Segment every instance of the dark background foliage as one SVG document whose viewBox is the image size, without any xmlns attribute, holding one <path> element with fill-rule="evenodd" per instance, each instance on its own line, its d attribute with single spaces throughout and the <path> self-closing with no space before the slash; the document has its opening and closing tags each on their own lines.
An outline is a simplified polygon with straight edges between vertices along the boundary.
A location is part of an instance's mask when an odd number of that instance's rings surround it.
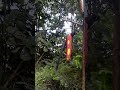
<svg viewBox="0 0 120 90">
<path fill-rule="evenodd" d="M 34 88 L 34 78 L 35 70 L 34 72 L 35 49 L 35 22 L 36 24 L 35 17 L 35 11 L 36 5 L 35 7 L 34 1 L 28 1 L 20 0 L 22 1 L 17 0 L 13 1 L 14 0 L 5 0 L 0 2 L 1 3 L 0 12 L 0 39 L 0 62 L 0 88 L 4 90 L 19 90 L 17 89 L 33 90 Z"/>
</svg>

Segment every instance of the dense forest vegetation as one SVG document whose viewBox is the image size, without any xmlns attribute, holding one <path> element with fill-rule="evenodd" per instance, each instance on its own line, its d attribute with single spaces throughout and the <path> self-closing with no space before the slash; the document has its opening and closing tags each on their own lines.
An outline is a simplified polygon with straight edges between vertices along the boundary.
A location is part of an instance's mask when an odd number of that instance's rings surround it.
<svg viewBox="0 0 120 90">
<path fill-rule="evenodd" d="M 49 15 L 52 16 L 52 21 L 50 17 L 47 21 L 51 21 L 48 26 L 49 27 L 43 28 L 40 32 L 39 38 L 36 40 L 40 40 L 40 44 L 38 44 L 40 48 L 41 54 L 39 51 L 40 57 L 40 59 L 37 59 L 36 64 L 36 70 L 35 83 L 37 88 L 40 88 L 40 90 L 81 90 L 82 88 L 82 47 L 83 35 L 82 28 L 80 24 L 82 22 L 83 18 L 80 12 L 79 3 L 77 0 L 72 0 L 68 2 L 67 0 L 63 0 L 59 1 L 52 0 L 48 2 L 46 6 L 44 4 L 43 9 L 45 6 L 50 11 Z M 89 17 L 90 21 L 87 23 L 91 26 L 89 26 L 88 39 L 88 55 L 87 59 L 88 59 L 86 67 L 86 89 L 89 90 L 112 90 L 112 42 L 113 22 L 113 14 L 112 9 L 110 3 L 101 1 L 96 1 L 88 0 L 88 6 L 90 3 L 94 4 L 91 9 L 91 13 Z M 72 23 L 71 28 L 74 33 L 75 31 L 75 35 L 73 38 L 73 48 L 71 60 L 68 63 L 65 58 L 66 50 L 61 51 L 62 49 L 62 44 L 61 46 L 57 46 L 57 44 L 63 43 L 65 40 L 66 35 L 64 33 L 65 30 L 62 28 L 64 27 L 63 22 L 65 22 L 64 17 L 66 17 L 71 13 L 74 17 L 74 21 L 72 17 L 71 19 L 67 21 Z M 59 67 L 57 72 L 55 72 L 55 69 L 56 61 L 59 60 Z M 50 28 L 51 32 L 52 33 L 47 33 L 47 28 Z M 94 16 L 99 16 L 99 19 L 94 18 Z M 56 33 L 53 33 L 52 30 L 56 30 Z M 44 2 L 40 1 L 43 3 L 46 3 Z M 45 41 L 42 40 L 44 39 Z"/>
<path fill-rule="evenodd" d="M 119 29 L 120 17 L 120 0 L 85 0 L 87 8 L 87 13 L 88 15 L 86 21 L 84 17 L 86 14 L 81 12 L 81 0 L 1 0 L 0 3 L 0 64 L 0 90 L 61 90 L 120 90 L 120 85 L 119 87 L 120 79 L 120 59 L 119 61 L 120 55 L 120 33 Z M 72 42 L 72 54 L 70 60 L 66 60 L 66 38 L 68 34 L 67 30 L 72 31 L 70 32 L 74 34 Z M 88 26 L 85 31 L 84 27 L 85 23 L 84 22 L 86 22 Z M 85 87 L 83 87 L 83 81 L 85 77 Z M 83 76 L 83 72 L 85 72 L 85 76 Z M 83 60 L 87 60 L 84 62 Z"/>
</svg>

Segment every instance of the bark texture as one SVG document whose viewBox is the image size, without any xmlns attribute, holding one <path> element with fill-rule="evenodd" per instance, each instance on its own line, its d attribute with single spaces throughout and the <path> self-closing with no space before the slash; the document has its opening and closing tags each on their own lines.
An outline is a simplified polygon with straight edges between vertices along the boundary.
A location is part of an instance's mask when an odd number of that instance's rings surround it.
<svg viewBox="0 0 120 90">
<path fill-rule="evenodd" d="M 120 1 L 118 0 L 113 0 L 113 6 L 114 10 L 113 8 L 115 16 L 114 26 L 113 41 L 113 90 L 120 90 L 120 6 L 119 8 L 120 4 Z"/>
<path fill-rule="evenodd" d="M 88 48 L 88 26 L 86 22 L 87 17 L 83 20 L 86 20 L 84 22 L 83 35 L 83 48 L 82 46 L 83 51 L 83 55 L 82 68 L 82 90 L 85 90 L 86 88 L 86 64 L 87 60 Z"/>
</svg>

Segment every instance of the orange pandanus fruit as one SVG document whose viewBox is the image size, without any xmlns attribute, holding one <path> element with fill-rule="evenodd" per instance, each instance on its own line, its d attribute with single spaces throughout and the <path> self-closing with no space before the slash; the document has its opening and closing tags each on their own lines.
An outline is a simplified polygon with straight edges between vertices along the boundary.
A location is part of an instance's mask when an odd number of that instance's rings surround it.
<svg viewBox="0 0 120 90">
<path fill-rule="evenodd" d="M 66 54 L 66 58 L 68 61 L 71 57 L 72 49 L 72 35 L 70 34 L 68 34 L 67 38 L 66 47 L 67 45 Z"/>
</svg>

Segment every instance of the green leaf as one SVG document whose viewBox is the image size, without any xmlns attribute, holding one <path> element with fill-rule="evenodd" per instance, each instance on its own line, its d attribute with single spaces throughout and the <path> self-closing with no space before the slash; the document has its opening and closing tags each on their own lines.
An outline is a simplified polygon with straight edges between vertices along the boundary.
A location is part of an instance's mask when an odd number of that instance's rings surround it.
<svg viewBox="0 0 120 90">
<path fill-rule="evenodd" d="M 48 50 L 45 46 L 43 50 L 45 51 L 43 52 L 48 52 Z"/>
<path fill-rule="evenodd" d="M 16 48 L 10 52 L 14 53 L 17 53 L 18 51 L 19 49 L 20 51 L 20 47 L 18 47 Z"/>
<path fill-rule="evenodd" d="M 51 46 L 50 42 L 48 42 L 44 39 L 42 37 L 38 37 L 36 41 L 38 42 L 36 43 L 40 42 L 44 44 L 44 45 L 48 47 Z"/>
<path fill-rule="evenodd" d="M 26 38 L 25 34 L 24 34 L 20 31 L 16 31 L 14 35 L 15 37 L 21 40 L 26 40 Z"/>
<path fill-rule="evenodd" d="M 74 57 L 74 60 L 76 67 L 81 69 L 82 67 L 82 57 L 79 55 L 78 55 Z"/>
<path fill-rule="evenodd" d="M 12 37 L 11 37 L 6 41 L 7 45 L 14 45 L 12 46 L 16 45 L 15 39 Z"/>
<path fill-rule="evenodd" d="M 16 2 L 20 4 L 24 4 L 24 0 L 16 0 Z"/>
<path fill-rule="evenodd" d="M 11 34 L 12 34 L 16 33 L 14 32 L 17 31 L 17 28 L 15 28 L 11 26 L 10 26 L 6 28 L 6 31 Z"/>
<path fill-rule="evenodd" d="M 17 21 L 16 24 L 17 28 L 22 29 L 20 30 L 25 30 L 26 25 L 25 27 L 26 24 L 21 21 Z"/>
<path fill-rule="evenodd" d="M 103 74 L 103 73 L 107 74 L 111 74 L 113 73 L 109 70 L 105 69 L 104 70 L 100 70 L 99 73 L 99 74 Z"/>
<path fill-rule="evenodd" d="M 21 52 L 20 57 L 23 61 L 27 61 L 31 60 L 31 57 L 27 49 L 25 47 Z"/>
</svg>

